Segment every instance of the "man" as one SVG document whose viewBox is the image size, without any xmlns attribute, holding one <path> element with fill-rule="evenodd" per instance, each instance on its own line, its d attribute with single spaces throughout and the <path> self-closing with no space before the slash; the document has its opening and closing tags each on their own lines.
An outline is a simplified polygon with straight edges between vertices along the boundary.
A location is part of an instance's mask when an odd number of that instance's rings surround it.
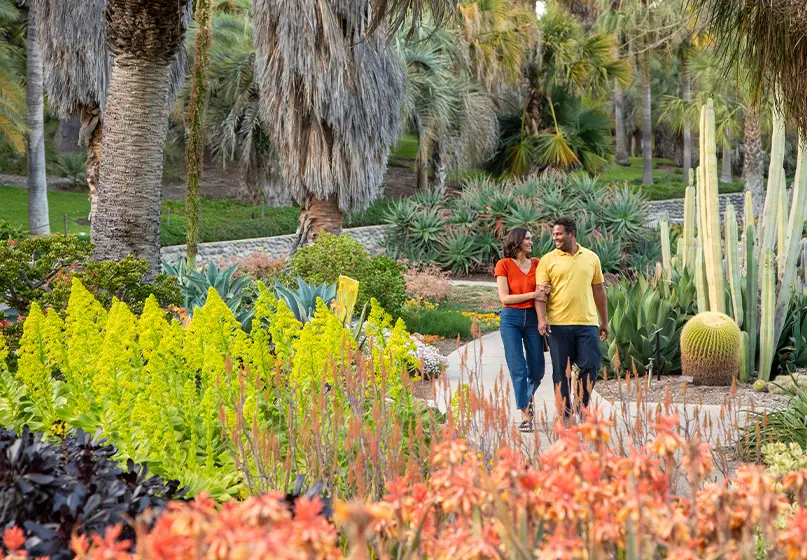
<svg viewBox="0 0 807 560">
<path fill-rule="evenodd" d="M 576 243 L 576 221 L 567 217 L 560 217 L 554 223 L 552 232 L 555 249 L 541 258 L 536 273 L 536 282 L 538 286 L 551 285 L 551 294 L 548 298 L 540 296 L 536 303 L 539 333 L 548 337 L 553 370 L 553 380 L 567 419 L 571 416 L 572 410 L 568 372 L 575 363 L 580 371 L 580 378 L 574 406 L 575 411 L 588 406 L 591 391 L 596 380 L 601 361 L 600 341 L 606 340 L 609 334 L 606 295 L 600 261 L 597 255 Z"/>
</svg>

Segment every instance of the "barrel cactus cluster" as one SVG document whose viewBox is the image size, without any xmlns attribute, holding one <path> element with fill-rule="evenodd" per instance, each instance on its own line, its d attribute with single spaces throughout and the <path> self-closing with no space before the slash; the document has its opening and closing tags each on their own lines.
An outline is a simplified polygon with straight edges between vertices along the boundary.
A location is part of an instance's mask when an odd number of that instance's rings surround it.
<svg viewBox="0 0 807 560">
<path fill-rule="evenodd" d="M 804 252 L 802 237 L 807 207 L 807 143 L 799 141 L 797 168 L 790 200 L 787 193 L 783 168 L 785 137 L 785 123 L 781 113 L 775 110 L 769 175 L 763 215 L 756 224 L 750 192 L 746 192 L 744 222 L 741 243 L 736 212 L 731 203 L 726 207 L 722 241 L 721 237 L 714 111 L 711 101 L 702 107 L 700 125 L 700 167 L 690 175 L 690 185 L 686 188 L 684 224 L 674 257 L 671 252 L 668 223 L 662 223 L 661 237 L 664 275 L 670 278 L 672 269 L 689 270 L 695 279 L 699 315 L 683 329 L 681 339 L 682 370 L 698 382 L 724 384 L 732 382 L 729 370 L 735 369 L 740 381 L 750 382 L 758 354 L 758 379 L 769 381 L 777 346 L 795 289 L 804 289 L 805 265 L 797 269 L 800 253 Z M 736 354 L 736 360 L 730 360 L 722 353 L 731 347 Z M 703 364 L 712 364 L 716 364 L 710 372 L 702 370 Z M 725 331 L 734 333 L 722 339 L 718 334 Z"/>
</svg>

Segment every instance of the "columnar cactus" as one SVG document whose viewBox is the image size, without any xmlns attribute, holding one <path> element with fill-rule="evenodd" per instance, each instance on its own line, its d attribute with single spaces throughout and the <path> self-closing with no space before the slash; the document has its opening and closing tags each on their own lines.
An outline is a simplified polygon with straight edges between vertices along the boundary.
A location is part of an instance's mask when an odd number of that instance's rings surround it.
<svg viewBox="0 0 807 560">
<path fill-rule="evenodd" d="M 671 253 L 670 232 L 669 224 L 666 217 L 662 221 L 660 227 L 660 233 L 662 257 L 663 277 L 668 280 L 671 278 L 672 257 Z"/>
<path fill-rule="evenodd" d="M 720 239 L 720 220 L 718 204 L 718 192 L 717 163 L 715 137 L 715 115 L 712 102 L 710 99 L 701 111 L 701 156 L 699 169 L 699 190 L 701 195 L 698 202 L 698 211 L 702 215 L 701 224 L 704 229 L 702 241 L 708 288 L 710 310 L 722 313 L 725 308 L 725 292 L 723 274 L 723 256 Z"/>
<path fill-rule="evenodd" d="M 697 247 L 697 242 L 695 234 L 696 230 L 696 226 L 695 222 L 696 218 L 695 212 L 696 206 L 696 189 L 694 186 L 694 170 L 690 168 L 689 177 L 689 184 L 685 190 L 684 209 L 683 236 L 684 250 L 683 263 L 684 267 L 689 266 L 694 266 L 695 254 Z"/>
<path fill-rule="evenodd" d="M 745 258 L 746 264 L 745 287 L 745 298 L 744 329 L 749 338 L 748 343 L 749 368 L 753 370 L 756 354 L 758 326 L 758 259 L 756 233 L 756 227 L 752 219 L 745 227 Z M 747 196 L 746 203 L 750 203 Z"/>
<path fill-rule="evenodd" d="M 691 377 L 695 385 L 719 385 L 728 386 L 739 373 L 741 350 L 741 337 L 740 330 L 735 321 L 725 314 L 716 312 L 700 313 L 688 321 L 681 333 L 681 362 L 683 375 Z"/>
<path fill-rule="evenodd" d="M 779 200 L 779 190 L 783 173 L 783 164 L 785 144 L 785 123 L 783 113 L 779 110 L 773 110 L 773 126 L 771 152 L 767 189 L 762 219 L 760 220 L 759 243 L 759 252 L 760 262 L 765 251 L 773 250 L 776 239 L 776 216 Z"/>
<path fill-rule="evenodd" d="M 750 377 L 753 370 L 753 357 L 750 352 L 750 340 L 749 335 L 746 331 L 742 331 L 740 335 L 740 353 L 739 376 L 740 382 L 747 383 L 750 381 Z"/>
<path fill-rule="evenodd" d="M 763 253 L 761 265 L 761 310 L 760 333 L 759 379 L 767 382 L 770 378 L 771 368 L 776 345 L 774 338 L 774 330 L 775 268 L 773 250 L 768 250 Z"/>
<path fill-rule="evenodd" d="M 738 228 L 734 206 L 732 204 L 728 204 L 725 215 L 725 239 L 727 274 L 729 282 L 733 318 L 739 326 L 743 324 L 743 305 L 741 289 L 740 266 L 738 244 Z"/>
<path fill-rule="evenodd" d="M 708 293 L 705 271 L 703 253 L 703 247 L 699 244 L 696 250 L 696 256 L 694 265 L 695 269 L 695 279 L 697 299 L 697 303 L 699 314 L 709 310 Z"/>
</svg>

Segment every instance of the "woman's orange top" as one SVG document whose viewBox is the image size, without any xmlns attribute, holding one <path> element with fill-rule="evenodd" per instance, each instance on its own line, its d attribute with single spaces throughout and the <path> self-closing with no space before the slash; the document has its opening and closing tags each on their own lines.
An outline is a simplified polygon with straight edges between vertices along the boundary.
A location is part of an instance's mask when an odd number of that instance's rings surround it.
<svg viewBox="0 0 807 560">
<path fill-rule="evenodd" d="M 510 295 L 524 294 L 536 291 L 536 271 L 539 260 L 538 258 L 532 258 L 529 272 L 525 274 L 519 267 L 517 263 L 511 258 L 506 258 L 498 261 L 495 268 L 494 277 L 506 276 Z M 504 307 L 524 309 L 532 308 L 534 305 L 534 301 L 530 300 L 517 304 L 505 304 Z"/>
</svg>

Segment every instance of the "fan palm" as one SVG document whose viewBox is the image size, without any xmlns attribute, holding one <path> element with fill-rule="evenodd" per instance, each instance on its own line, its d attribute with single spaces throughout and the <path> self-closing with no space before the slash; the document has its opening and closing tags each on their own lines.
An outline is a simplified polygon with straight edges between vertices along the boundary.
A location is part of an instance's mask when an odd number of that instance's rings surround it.
<svg viewBox="0 0 807 560">
<path fill-rule="evenodd" d="M 88 146 L 87 170 L 86 175 L 90 192 L 91 218 L 96 213 L 96 193 L 99 177 L 103 124 L 112 64 L 114 57 L 108 45 L 107 24 L 104 14 L 109 2 L 105 0 L 38 0 L 36 15 L 36 26 L 44 67 L 44 85 L 51 109 L 62 119 L 77 116 L 81 120 L 80 142 Z M 184 84 L 185 76 L 185 49 L 178 49 L 172 60 L 169 87 L 171 97 L 175 98 Z M 182 0 L 185 5 L 184 24 L 188 22 L 192 0 Z"/>
<path fill-rule="evenodd" d="M 417 186 L 420 191 L 427 187 L 428 165 L 436 159 L 435 187 L 440 190 L 444 189 L 446 159 L 449 155 L 471 161 L 487 156 L 494 147 L 498 132 L 494 104 L 489 95 L 467 71 L 467 54 L 462 43 L 455 32 L 447 29 L 437 29 L 423 23 L 408 39 L 401 32 L 396 36 L 395 45 L 404 66 L 406 79 L 406 95 L 403 110 L 404 119 L 416 132 L 419 140 L 417 161 Z"/>
<path fill-rule="evenodd" d="M 405 88 L 402 68 L 394 51 L 386 43 L 383 26 L 367 34 L 369 2 L 335 2 L 331 0 L 255 0 L 255 25 L 256 69 L 262 121 L 271 141 L 281 155 L 280 164 L 286 184 L 301 207 L 297 245 L 308 243 L 320 231 L 337 233 L 342 229 L 342 211 L 361 211 L 375 199 L 386 169 L 388 155 L 401 130 L 401 111 Z M 378 0 L 382 5 L 389 6 L 388 0 Z"/>
<path fill-rule="evenodd" d="M 183 45 L 187 8 L 180 3 L 160 0 L 106 0 L 106 41 L 115 63 L 110 74 L 104 121 L 104 131 L 99 174 L 98 203 L 92 226 L 96 258 L 118 260 L 128 255 L 146 259 L 150 266 L 149 277 L 153 277 L 159 268 L 160 252 L 160 220 L 164 142 L 167 136 L 172 65 Z"/>
<path fill-rule="evenodd" d="M 9 40 L 10 28 L 19 18 L 19 13 L 10 0 L 0 0 L 0 138 L 18 152 L 25 152 L 25 94 L 21 84 L 21 53 Z"/>
<path fill-rule="evenodd" d="M 756 0 L 695 0 L 710 32 L 714 34 L 719 51 L 725 60 L 736 64 L 749 72 L 749 82 L 754 85 L 753 102 L 765 101 L 772 95 L 777 95 L 788 113 L 802 129 L 807 129 L 807 105 L 804 97 L 807 90 L 807 12 L 803 0 L 785 0 L 774 2 L 760 2 Z"/>
</svg>

